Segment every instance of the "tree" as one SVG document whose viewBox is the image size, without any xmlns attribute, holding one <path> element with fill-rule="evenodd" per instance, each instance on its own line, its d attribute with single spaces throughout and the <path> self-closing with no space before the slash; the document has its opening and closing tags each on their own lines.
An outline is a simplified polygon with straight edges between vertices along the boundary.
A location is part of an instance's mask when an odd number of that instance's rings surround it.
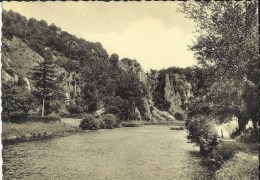
<svg viewBox="0 0 260 180">
<path fill-rule="evenodd" d="M 126 101 L 127 107 L 126 117 L 129 118 L 130 112 L 134 107 L 137 107 L 140 111 L 142 116 L 143 115 L 144 115 L 145 110 L 143 106 L 143 102 L 142 98 L 147 96 L 148 95 L 148 91 L 146 87 L 143 83 L 139 81 L 138 77 L 130 70 L 129 70 L 119 75 L 121 76 L 119 76 L 116 81 L 117 83 L 117 85 L 115 94 L 120 97 L 124 100 Z"/>
<path fill-rule="evenodd" d="M 242 2 L 232 1 L 214 2 L 216 1 L 206 2 L 191 2 L 183 3 L 180 11 L 186 14 L 188 18 L 190 18 L 196 22 L 198 35 L 195 42 L 190 48 L 194 53 L 200 65 L 209 72 L 210 76 L 204 76 L 203 78 L 211 84 L 218 85 L 213 92 L 211 88 L 207 88 L 203 96 L 210 97 L 205 99 L 204 103 L 208 103 L 208 106 L 212 106 L 212 111 L 216 116 L 216 111 L 222 112 L 227 111 L 228 107 L 232 107 L 233 111 L 228 111 L 231 115 L 236 108 L 236 112 L 245 113 L 243 109 L 251 109 L 242 107 L 244 106 L 241 102 L 245 101 L 240 90 L 244 88 L 244 79 L 247 79 L 257 86 L 257 66 L 255 66 L 259 60 L 258 51 L 257 28 L 257 1 L 248 1 Z M 246 103 L 245 106 L 253 106 L 252 104 Z M 228 87 L 228 84 L 232 84 L 232 87 Z M 256 99 L 257 98 L 256 93 L 253 93 Z M 243 119 L 239 121 L 247 121 Z"/>
<path fill-rule="evenodd" d="M 164 91 L 165 85 L 165 74 L 166 74 L 164 70 L 161 70 L 158 77 L 158 82 L 156 87 L 155 88 L 153 93 L 154 101 L 155 106 L 160 110 L 164 111 L 168 111 L 171 105 L 171 102 L 167 101 L 165 98 L 164 93 L 165 95 L 165 89 Z"/>
<path fill-rule="evenodd" d="M 58 108 L 59 103 L 57 104 L 58 99 L 59 100 L 63 100 L 64 96 L 59 86 L 60 84 L 58 76 L 54 69 L 55 67 L 52 57 L 52 54 L 50 50 L 46 50 L 45 54 L 44 61 L 37 66 L 33 69 L 31 74 L 31 78 L 35 83 L 35 91 L 33 92 L 36 97 L 42 105 L 42 116 L 43 116 L 52 112 Z"/>
<path fill-rule="evenodd" d="M 114 67 L 118 64 L 119 60 L 119 56 L 116 54 L 112 54 L 110 58 L 110 62 Z"/>
<path fill-rule="evenodd" d="M 228 2 L 222 1 L 224 2 L 205 2 L 191 3 L 191 2 L 183 4 L 182 12 L 183 12 L 197 23 L 197 29 L 198 37 L 196 42 L 190 48 L 194 51 L 199 63 L 203 66 L 208 67 L 214 67 L 216 71 L 215 75 L 219 78 L 226 77 L 241 79 L 246 75 L 247 76 L 253 72 L 248 72 L 248 65 L 253 64 L 258 61 L 257 21 L 257 1 L 250 1 L 240 2 L 234 1 Z"/>
<path fill-rule="evenodd" d="M 127 112 L 128 111 L 127 108 L 128 104 L 127 101 L 122 99 L 121 97 L 117 96 L 115 97 L 106 97 L 104 103 L 105 101 L 105 105 L 106 113 L 115 115 L 116 116 L 121 120 L 127 120 L 128 117 L 126 116 L 128 115 Z"/>
<path fill-rule="evenodd" d="M 26 113 L 33 108 L 34 102 L 33 98 L 30 94 L 30 93 L 25 91 L 19 87 L 14 85 L 6 84 L 2 84 L 2 100 L 3 114 L 10 115 L 10 113 L 17 112 L 21 112 Z"/>
</svg>

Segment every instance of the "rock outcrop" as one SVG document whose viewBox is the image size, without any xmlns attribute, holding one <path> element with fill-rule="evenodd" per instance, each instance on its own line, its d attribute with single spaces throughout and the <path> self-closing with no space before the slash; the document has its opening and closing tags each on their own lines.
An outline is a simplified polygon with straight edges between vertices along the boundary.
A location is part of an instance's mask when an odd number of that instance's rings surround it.
<svg viewBox="0 0 260 180">
<path fill-rule="evenodd" d="M 148 75 L 149 79 L 148 81 L 151 98 L 155 101 L 154 106 L 158 108 L 157 110 L 162 112 L 166 112 L 170 114 L 172 116 L 170 119 L 184 120 L 186 118 L 184 109 L 183 108 L 184 103 L 188 103 L 189 99 L 192 95 L 191 85 L 190 83 L 186 81 L 185 76 L 181 74 L 175 73 L 168 74 L 165 70 L 163 70 L 158 72 L 156 71 L 151 71 Z M 152 114 L 156 117 L 160 119 L 157 114 L 156 112 Z"/>
</svg>

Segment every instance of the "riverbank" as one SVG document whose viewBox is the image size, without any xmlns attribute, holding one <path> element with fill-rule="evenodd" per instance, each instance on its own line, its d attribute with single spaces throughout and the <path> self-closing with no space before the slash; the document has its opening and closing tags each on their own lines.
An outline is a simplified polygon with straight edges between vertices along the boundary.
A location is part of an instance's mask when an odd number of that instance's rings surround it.
<svg viewBox="0 0 260 180">
<path fill-rule="evenodd" d="M 9 143 L 20 142 L 30 141 L 34 140 L 38 140 L 47 139 L 55 137 L 64 136 L 75 133 L 80 131 L 79 127 L 74 125 L 71 125 L 67 123 L 60 121 L 62 122 L 40 123 L 42 122 L 30 122 L 18 124 L 5 122 L 2 123 L 2 140 L 3 144 Z"/>
<path fill-rule="evenodd" d="M 231 139 L 224 139 L 219 142 L 217 147 L 209 154 L 202 155 L 202 163 L 208 170 L 212 175 L 212 179 L 242 179 L 258 179 L 258 168 L 259 164 L 258 157 L 258 144 L 248 143 L 242 143 L 238 141 Z"/>
<path fill-rule="evenodd" d="M 137 121 L 122 121 L 120 124 L 121 127 L 139 127 L 145 125 L 170 125 L 178 127 L 183 127 L 185 126 L 185 122 L 183 121 L 165 121 L 157 122 L 143 121 L 139 121 L 135 120 Z"/>
<path fill-rule="evenodd" d="M 2 124 L 2 140 L 3 144 L 17 143 L 22 142 L 40 140 L 70 135 L 75 133 L 82 132 L 80 128 L 79 127 L 81 119 L 69 118 L 64 118 L 57 122 L 42 123 L 40 122 L 29 122 L 17 124 L 16 123 L 4 122 Z M 152 122 L 144 121 L 123 121 L 122 123 L 121 121 L 119 128 L 122 127 L 139 127 L 145 125 L 165 125 L 180 126 L 184 127 L 184 122 L 178 121 L 169 121 L 156 123 Z"/>
</svg>

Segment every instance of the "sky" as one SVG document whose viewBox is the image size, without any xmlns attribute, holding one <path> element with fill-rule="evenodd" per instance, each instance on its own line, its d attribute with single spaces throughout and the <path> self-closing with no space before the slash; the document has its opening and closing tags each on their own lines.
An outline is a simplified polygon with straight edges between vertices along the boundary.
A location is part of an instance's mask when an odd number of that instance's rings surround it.
<svg viewBox="0 0 260 180">
<path fill-rule="evenodd" d="M 57 1 L 51 2 L 5 2 L 1 3 L 5 10 L 12 10 L 21 14 L 29 18 L 33 17 L 39 20 L 44 19 L 49 24 L 53 23 L 63 30 L 92 42 L 100 42 L 110 55 L 114 53 L 118 54 L 120 59 L 127 57 L 139 61 L 145 71 L 152 69 L 160 69 L 174 66 L 179 67 L 185 67 L 195 65 L 196 61 L 193 56 L 193 52 L 188 51 L 188 45 L 192 45 L 193 35 L 193 31 L 195 31 L 195 25 L 193 21 L 184 17 L 184 14 L 175 12 L 180 4 L 177 2 L 90 2 L 61 2 Z"/>
</svg>

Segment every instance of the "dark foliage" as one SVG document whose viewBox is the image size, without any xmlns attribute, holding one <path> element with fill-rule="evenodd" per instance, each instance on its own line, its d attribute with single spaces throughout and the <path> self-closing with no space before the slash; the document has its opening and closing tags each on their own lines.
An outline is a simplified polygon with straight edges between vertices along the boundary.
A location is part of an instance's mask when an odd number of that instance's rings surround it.
<svg viewBox="0 0 260 180">
<path fill-rule="evenodd" d="M 160 110 L 164 111 L 168 111 L 171 105 L 171 103 L 169 101 L 165 100 L 164 94 L 165 94 L 164 90 L 165 86 L 165 71 L 160 71 L 158 78 L 158 82 L 156 87 L 153 93 L 154 103 L 155 106 Z"/>
<path fill-rule="evenodd" d="M 92 115 L 89 114 L 85 115 L 85 116 L 81 122 L 79 127 L 83 130 L 95 130 L 99 129 L 100 125 L 99 127 L 99 121 Z"/>
<path fill-rule="evenodd" d="M 118 118 L 112 114 L 106 114 L 102 119 L 105 124 L 105 128 L 110 129 L 112 129 L 118 126 Z"/>
</svg>

